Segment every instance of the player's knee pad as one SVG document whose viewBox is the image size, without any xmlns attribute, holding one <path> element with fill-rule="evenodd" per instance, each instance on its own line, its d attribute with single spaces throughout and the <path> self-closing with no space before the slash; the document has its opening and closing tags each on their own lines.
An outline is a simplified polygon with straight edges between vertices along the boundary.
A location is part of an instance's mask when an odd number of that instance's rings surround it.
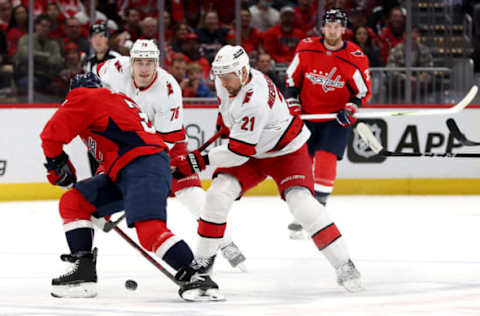
<svg viewBox="0 0 480 316">
<path fill-rule="evenodd" d="M 59 211 L 60 215 L 63 220 L 64 226 L 66 231 L 77 228 L 88 227 L 92 227 L 91 220 L 90 222 L 91 213 L 95 212 L 96 210 L 95 206 L 88 202 L 85 198 L 79 191 L 75 189 L 71 189 L 63 194 L 59 202 Z"/>
<path fill-rule="evenodd" d="M 324 227 L 332 223 L 327 214 L 326 208 L 319 203 L 312 195 L 308 189 L 303 187 L 291 187 L 285 194 L 286 201 L 292 214 L 303 226 L 306 231 L 311 235 L 312 235 Z"/>
<path fill-rule="evenodd" d="M 206 196 L 206 192 L 200 187 L 196 186 L 192 186 L 180 190 L 175 193 L 176 198 L 181 202 L 183 206 L 187 208 L 196 219 L 200 218 L 200 213 L 201 209 L 205 203 Z"/>
<path fill-rule="evenodd" d="M 314 185 L 315 191 L 330 194 L 332 191 L 333 187 L 336 176 L 337 157 L 335 154 L 321 150 L 315 153 L 314 162 Z"/>
<path fill-rule="evenodd" d="M 135 226 L 138 238 L 141 245 L 146 249 L 150 251 L 156 251 L 165 241 L 174 236 L 172 232 L 168 229 L 165 222 L 161 220 L 157 219 L 148 220 L 135 222 Z"/>
<path fill-rule="evenodd" d="M 206 193 L 206 199 L 201 214 L 201 218 L 207 221 L 215 223 L 222 223 L 226 222 L 227 215 L 235 199 L 241 195 L 241 186 L 237 179 L 229 175 L 223 174 L 219 174 L 212 182 L 211 186 Z"/>
</svg>

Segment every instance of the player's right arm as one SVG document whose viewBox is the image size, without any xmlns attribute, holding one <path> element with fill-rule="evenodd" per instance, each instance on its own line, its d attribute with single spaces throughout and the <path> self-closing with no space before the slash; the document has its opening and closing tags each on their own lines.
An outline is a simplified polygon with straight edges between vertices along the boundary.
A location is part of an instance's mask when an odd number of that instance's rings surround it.
<svg viewBox="0 0 480 316">
<path fill-rule="evenodd" d="M 304 49 L 304 48 L 311 40 L 309 37 L 299 42 L 294 57 L 288 67 L 286 73 L 286 91 L 285 95 L 289 109 L 292 115 L 297 115 L 301 113 L 301 103 L 299 99 L 300 92 L 303 84 L 303 79 L 304 75 L 302 67 L 300 50 Z"/>
</svg>

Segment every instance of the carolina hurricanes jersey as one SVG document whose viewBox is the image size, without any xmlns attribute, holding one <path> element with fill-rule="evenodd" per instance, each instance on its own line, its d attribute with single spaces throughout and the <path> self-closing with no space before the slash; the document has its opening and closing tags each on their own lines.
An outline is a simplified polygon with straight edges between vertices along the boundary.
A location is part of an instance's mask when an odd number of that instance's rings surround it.
<svg viewBox="0 0 480 316">
<path fill-rule="evenodd" d="M 326 49 L 321 37 L 313 37 L 302 40 L 297 47 L 295 55 L 287 70 L 287 76 L 286 80 L 287 88 L 297 88 L 301 90 L 299 96 L 303 113 L 316 114 L 337 112 L 349 102 L 355 103 L 359 107 L 368 101 L 370 94 L 369 62 L 367 57 L 357 45 L 346 40 L 343 47 L 335 51 Z"/>
<path fill-rule="evenodd" d="M 88 88 L 78 88 L 68 93 L 65 101 L 48 122 L 41 133 L 42 145 L 46 157 L 54 157 L 60 154 L 64 144 L 68 144 L 74 137 L 79 136 L 99 162 L 104 164 L 106 173 L 114 181 L 118 172 L 131 161 L 140 156 L 154 154 L 167 148 L 161 136 L 157 134 L 144 113 L 140 109 L 133 100 L 124 95 L 118 94 L 103 88 L 92 89 Z"/>
<path fill-rule="evenodd" d="M 117 58 L 108 60 L 104 63 L 97 65 L 97 73 L 104 84 L 114 91 L 122 93 L 133 99 L 147 115 L 149 120 L 152 122 L 155 128 L 170 145 L 176 142 L 185 140 L 185 132 L 183 128 L 183 119 L 184 115 L 181 90 L 175 78 L 163 69 L 158 68 L 154 79 L 150 85 L 145 88 L 140 89 L 135 83 L 133 79 L 132 69 L 129 57 L 122 56 Z"/>
<path fill-rule="evenodd" d="M 240 90 L 236 96 L 230 96 L 228 92 L 221 84 L 220 80 L 216 78 L 215 82 L 219 105 L 219 109 L 224 125 L 230 129 L 229 140 L 227 146 L 213 148 L 209 154 L 211 163 L 221 167 L 230 162 L 222 160 L 229 156 L 221 152 L 229 151 L 241 156 L 259 158 L 265 158 L 284 155 L 298 150 L 306 141 L 311 134 L 300 119 L 291 115 L 284 97 L 270 79 L 257 70 L 251 69 L 251 79 Z"/>
</svg>

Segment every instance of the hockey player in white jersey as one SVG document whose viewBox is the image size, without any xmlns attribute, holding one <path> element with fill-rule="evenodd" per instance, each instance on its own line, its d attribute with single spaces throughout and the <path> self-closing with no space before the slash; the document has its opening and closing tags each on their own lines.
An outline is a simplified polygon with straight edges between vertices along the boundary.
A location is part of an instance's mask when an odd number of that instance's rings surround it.
<svg viewBox="0 0 480 316">
<path fill-rule="evenodd" d="M 158 133 L 160 133 L 170 149 L 169 154 L 172 159 L 179 155 L 187 154 L 186 137 L 185 130 L 183 126 L 183 107 L 181 90 L 175 78 L 159 66 L 159 51 L 155 43 L 151 40 L 137 40 L 132 47 L 129 57 L 119 57 L 98 65 L 96 71 L 103 83 L 112 90 L 123 93 L 135 101 L 153 124 Z M 171 195 L 176 197 L 195 217 L 199 219 L 200 209 L 205 199 L 205 192 L 202 188 L 198 174 L 192 174 L 180 179 L 172 179 Z M 219 246 L 224 256 L 234 268 L 238 266 L 243 272 L 245 269 L 245 257 L 233 242 L 229 233 L 227 233 Z"/>
<path fill-rule="evenodd" d="M 211 149 L 207 155 L 202 155 L 197 151 L 190 152 L 187 156 L 175 158 L 171 165 L 175 166 L 177 171 L 187 175 L 200 171 L 210 164 L 216 166 L 212 183 L 207 192 L 206 202 L 201 211 L 198 230 L 199 240 L 196 252 L 197 259 L 201 262 L 214 255 L 227 225 L 227 216 L 235 200 L 241 198 L 244 193 L 264 180 L 267 176 L 271 176 L 277 184 L 282 199 L 286 201 L 294 217 L 303 225 L 317 247 L 324 255 L 336 271 L 338 284 L 352 292 L 362 290 L 360 274 L 353 264 L 343 239 L 338 229 L 329 217 L 325 208 L 313 197 L 313 185 L 312 162 L 305 143 L 311 134 L 299 117 L 290 114 L 286 101 L 271 80 L 255 69 L 250 69 L 248 55 L 242 47 L 227 45 L 220 49 L 212 64 L 212 72 L 216 76 L 215 83 L 220 105 L 219 110 L 225 126 L 229 131 L 228 143 Z"/>
</svg>

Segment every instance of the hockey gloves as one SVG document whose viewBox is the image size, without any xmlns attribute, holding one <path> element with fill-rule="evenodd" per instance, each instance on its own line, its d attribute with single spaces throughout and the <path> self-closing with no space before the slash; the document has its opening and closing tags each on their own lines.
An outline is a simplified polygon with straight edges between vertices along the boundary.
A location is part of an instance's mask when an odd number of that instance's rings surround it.
<svg viewBox="0 0 480 316">
<path fill-rule="evenodd" d="M 301 114 L 301 105 L 300 101 L 296 98 L 289 98 L 288 97 L 287 102 L 291 115 L 296 116 Z"/>
<path fill-rule="evenodd" d="M 347 127 L 351 126 L 355 123 L 356 119 L 354 115 L 357 111 L 358 108 L 356 104 L 348 102 L 345 106 L 345 107 L 337 112 L 336 121 L 343 127 Z"/>
<path fill-rule="evenodd" d="M 179 174 L 183 176 L 189 176 L 200 171 L 204 170 L 209 163 L 208 159 L 208 155 L 204 155 L 202 156 L 198 150 L 194 150 L 196 151 L 191 152 L 186 155 L 183 155 L 175 157 L 171 160 L 171 167 L 175 168 L 174 174 L 173 172 L 174 177 L 178 178 Z"/>
<path fill-rule="evenodd" d="M 53 185 L 57 185 L 66 189 L 71 189 L 76 182 L 76 171 L 74 167 L 71 163 L 67 154 L 63 150 L 61 154 L 53 158 L 46 157 L 47 163 L 43 165 L 47 168 L 47 178 L 49 182 Z"/>
</svg>

